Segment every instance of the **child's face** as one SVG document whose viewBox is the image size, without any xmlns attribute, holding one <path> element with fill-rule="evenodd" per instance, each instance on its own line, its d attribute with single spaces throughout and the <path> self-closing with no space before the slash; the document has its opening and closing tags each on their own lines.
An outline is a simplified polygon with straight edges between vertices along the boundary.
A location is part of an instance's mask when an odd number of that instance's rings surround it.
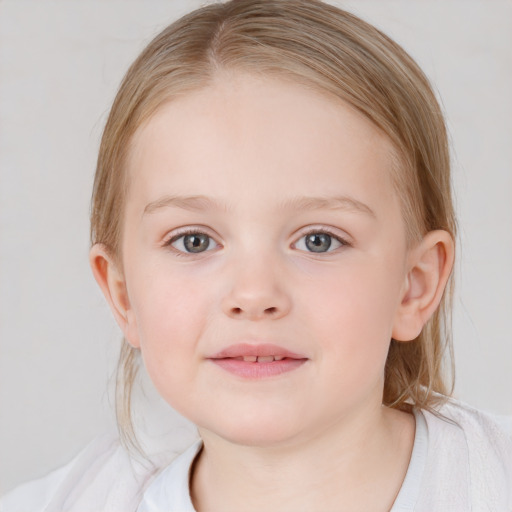
<svg viewBox="0 0 512 512">
<path fill-rule="evenodd" d="M 141 349 L 146 368 L 160 393 L 169 403 L 203 429 L 237 442 L 267 444 L 311 437 L 329 427 L 375 410 L 381 404 L 385 361 L 406 285 L 408 251 L 400 205 L 391 180 L 391 144 L 368 120 L 349 107 L 300 86 L 278 80 L 239 74 L 219 76 L 213 86 L 187 95 L 164 106 L 134 138 L 128 169 L 130 177 L 122 246 L 128 308 L 125 332 L 130 342 Z M 222 351 L 238 344 L 274 344 L 276 357 L 290 350 L 296 359 L 263 363 L 214 358 Z M 254 355 L 242 347 L 227 355 Z M 178 238 L 188 229 L 196 233 Z"/>
</svg>

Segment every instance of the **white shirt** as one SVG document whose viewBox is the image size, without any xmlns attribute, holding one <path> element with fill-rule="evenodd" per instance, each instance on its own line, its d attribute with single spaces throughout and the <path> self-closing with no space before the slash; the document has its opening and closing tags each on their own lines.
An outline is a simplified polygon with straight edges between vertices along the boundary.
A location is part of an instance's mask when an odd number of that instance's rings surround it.
<svg viewBox="0 0 512 512">
<path fill-rule="evenodd" d="M 457 401 L 452 400 L 440 409 L 439 414 L 415 410 L 416 430 L 412 455 L 406 476 L 391 512 L 512 512 L 512 418 L 499 418 L 483 413 Z M 96 440 L 67 465 L 44 478 L 21 486 L 10 493 L 0 503 L 0 512 L 195 512 L 189 493 L 189 474 L 192 462 L 202 445 L 200 440 L 162 470 L 161 461 L 146 464 L 129 457 L 116 440 L 103 437 Z"/>
</svg>

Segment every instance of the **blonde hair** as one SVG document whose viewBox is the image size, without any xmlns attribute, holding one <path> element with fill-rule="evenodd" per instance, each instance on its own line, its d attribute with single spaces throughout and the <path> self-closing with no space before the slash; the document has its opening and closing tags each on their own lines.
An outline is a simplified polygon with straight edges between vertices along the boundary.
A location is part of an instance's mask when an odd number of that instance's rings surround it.
<svg viewBox="0 0 512 512">
<path fill-rule="evenodd" d="M 234 0 L 203 7 L 181 18 L 161 32 L 144 50 L 128 70 L 111 109 L 101 142 L 93 191 L 91 219 L 91 242 L 104 244 L 117 261 L 121 262 L 120 250 L 124 204 L 128 184 L 124 166 L 133 133 L 148 120 L 163 103 L 209 84 L 219 69 L 237 70 L 289 79 L 345 101 L 363 113 L 391 139 L 396 151 L 394 177 L 407 227 L 408 242 L 412 244 L 429 231 L 439 229 L 447 230 L 455 239 L 456 225 L 451 195 L 449 150 L 443 115 L 427 78 L 410 56 L 397 44 L 377 29 L 352 14 L 317 0 Z M 404 410 L 412 404 L 429 409 L 453 390 L 453 380 L 448 386 L 443 363 L 446 350 L 452 353 L 449 324 L 452 280 L 451 278 L 441 304 L 416 340 L 405 343 L 391 340 L 385 371 L 383 404 Z M 131 420 L 131 390 L 137 371 L 138 353 L 124 341 L 118 367 L 116 400 L 119 425 L 123 439 L 134 444 L 135 436 Z"/>
</svg>

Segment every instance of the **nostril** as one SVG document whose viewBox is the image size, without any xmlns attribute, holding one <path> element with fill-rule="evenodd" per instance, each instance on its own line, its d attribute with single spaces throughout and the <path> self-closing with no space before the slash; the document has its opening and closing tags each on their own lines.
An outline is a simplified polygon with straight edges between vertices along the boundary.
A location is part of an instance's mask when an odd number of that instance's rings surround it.
<svg viewBox="0 0 512 512">
<path fill-rule="evenodd" d="M 232 308 L 231 309 L 231 314 L 234 316 L 240 316 L 244 314 L 245 310 L 246 309 L 238 307 L 234 307 Z M 263 314 L 266 315 L 275 315 L 279 309 L 275 307 L 270 307 L 265 309 L 264 308 Z"/>
</svg>

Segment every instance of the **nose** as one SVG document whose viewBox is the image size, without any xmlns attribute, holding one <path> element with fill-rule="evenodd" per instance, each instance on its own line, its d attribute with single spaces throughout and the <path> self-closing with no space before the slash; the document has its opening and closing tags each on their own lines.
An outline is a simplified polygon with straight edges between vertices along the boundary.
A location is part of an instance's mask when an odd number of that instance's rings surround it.
<svg viewBox="0 0 512 512">
<path fill-rule="evenodd" d="M 255 321 L 267 319 L 275 320 L 286 316 L 291 308 L 291 299 L 283 286 L 283 274 L 277 266 L 262 258 L 255 258 L 250 262 L 246 261 L 237 263 L 236 267 L 232 266 L 229 281 L 232 285 L 221 301 L 224 314 L 234 319 L 243 319 Z"/>
</svg>

